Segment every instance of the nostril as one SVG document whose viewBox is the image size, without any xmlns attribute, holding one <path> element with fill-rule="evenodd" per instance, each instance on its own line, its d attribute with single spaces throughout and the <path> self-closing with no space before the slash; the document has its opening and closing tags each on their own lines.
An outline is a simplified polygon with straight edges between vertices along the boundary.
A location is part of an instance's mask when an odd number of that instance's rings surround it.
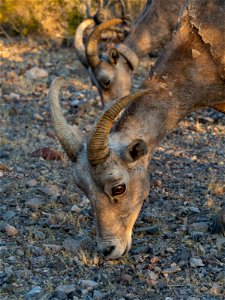
<svg viewBox="0 0 225 300">
<path fill-rule="evenodd" d="M 110 255 L 115 248 L 115 246 L 107 246 L 107 247 L 103 249 L 102 253 L 105 257 L 106 256 Z"/>
</svg>

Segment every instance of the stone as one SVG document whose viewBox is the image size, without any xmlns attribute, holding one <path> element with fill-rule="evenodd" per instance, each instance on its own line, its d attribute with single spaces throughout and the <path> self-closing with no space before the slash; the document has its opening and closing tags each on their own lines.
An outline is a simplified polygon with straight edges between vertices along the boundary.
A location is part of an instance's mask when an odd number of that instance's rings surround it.
<svg viewBox="0 0 225 300">
<path fill-rule="evenodd" d="M 200 210 L 196 207 L 192 207 L 194 206 L 190 207 L 189 206 L 189 210 L 192 212 L 196 213 L 200 213 Z"/>
<path fill-rule="evenodd" d="M 98 286 L 98 283 L 94 281 L 90 280 L 80 280 L 81 287 L 82 286 L 88 288 L 86 287 L 90 287 L 93 288 Z"/>
<path fill-rule="evenodd" d="M 56 291 L 60 291 L 66 294 L 67 295 L 75 291 L 76 290 L 75 285 L 60 285 L 56 287 Z"/>
<path fill-rule="evenodd" d="M 96 300 L 105 299 L 103 298 L 107 295 L 106 294 L 101 292 L 102 291 L 96 290 L 94 290 L 93 293 L 93 299 Z"/>
<path fill-rule="evenodd" d="M 16 93 L 12 92 L 9 94 L 9 98 L 11 99 L 20 100 L 20 95 Z"/>
<path fill-rule="evenodd" d="M 40 191 L 49 196 L 59 195 L 59 189 L 57 185 L 49 185 L 44 188 L 41 188 Z"/>
<path fill-rule="evenodd" d="M 73 205 L 71 209 L 71 213 L 72 212 L 80 213 L 82 209 L 76 205 Z"/>
<path fill-rule="evenodd" d="M 50 299 L 59 300 L 64 300 L 68 299 L 67 294 L 62 291 L 58 290 L 59 291 L 55 291 L 52 295 Z"/>
<path fill-rule="evenodd" d="M 33 179 L 31 179 L 27 181 L 26 184 L 27 187 L 33 187 L 37 186 L 37 180 Z"/>
<path fill-rule="evenodd" d="M 25 77 L 28 79 L 33 80 L 40 79 L 48 77 L 48 72 L 46 70 L 35 66 L 36 67 L 32 67 L 29 71 L 28 69 L 25 73 Z"/>
<path fill-rule="evenodd" d="M 11 237 L 17 235 L 18 233 L 18 231 L 15 227 L 8 224 L 7 224 L 5 228 L 7 235 Z"/>
<path fill-rule="evenodd" d="M 172 266 L 168 268 L 166 268 L 163 270 L 162 271 L 162 272 L 165 276 L 165 274 L 170 274 L 175 273 L 181 271 L 181 268 L 178 266 Z"/>
<path fill-rule="evenodd" d="M 8 211 L 4 214 L 3 219 L 4 217 L 4 220 L 8 221 L 12 219 L 13 219 L 16 214 L 16 212 L 12 210 L 9 211 Z"/>
<path fill-rule="evenodd" d="M 155 281 L 158 279 L 158 275 L 152 271 L 151 270 L 148 274 L 150 278 L 151 279 Z"/>
<path fill-rule="evenodd" d="M 190 225 L 190 230 L 193 231 L 200 232 L 204 233 L 207 232 L 209 227 L 207 223 L 205 222 L 197 222 Z"/>
<path fill-rule="evenodd" d="M 214 295 L 217 296 L 215 295 L 220 295 L 222 291 L 222 287 L 217 284 L 218 283 L 213 283 L 213 284 L 210 290 L 210 294 Z"/>
<path fill-rule="evenodd" d="M 43 289 L 39 286 L 36 286 L 32 288 L 26 295 L 25 299 L 28 300 L 36 299 L 40 299 L 41 294 L 43 293 Z"/>
<path fill-rule="evenodd" d="M 72 253 L 76 254 L 81 248 L 81 242 L 78 240 L 73 239 L 69 238 L 68 237 L 65 241 L 64 239 L 63 246 L 65 249 L 66 250 Z"/>
<path fill-rule="evenodd" d="M 26 208 L 27 207 L 28 207 L 32 208 L 37 209 L 43 206 L 43 201 L 41 199 L 37 198 L 33 198 L 29 200 L 25 203 Z"/>
<path fill-rule="evenodd" d="M 205 266 L 203 262 L 202 263 L 202 259 L 198 258 L 192 258 L 194 257 L 190 258 L 190 267 L 194 268 L 199 267 L 204 267 Z"/>
<path fill-rule="evenodd" d="M 123 274 L 120 279 L 121 279 L 122 282 L 126 283 L 127 282 L 128 283 L 132 281 L 132 276 L 128 274 Z"/>
</svg>

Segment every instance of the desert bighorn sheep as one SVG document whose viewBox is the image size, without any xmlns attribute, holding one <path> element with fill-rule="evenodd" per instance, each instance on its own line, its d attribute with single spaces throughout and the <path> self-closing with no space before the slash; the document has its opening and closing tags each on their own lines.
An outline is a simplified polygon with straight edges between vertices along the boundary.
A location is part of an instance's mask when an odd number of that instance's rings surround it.
<svg viewBox="0 0 225 300">
<path fill-rule="evenodd" d="M 78 26 L 75 33 L 74 40 L 74 44 L 77 55 L 80 61 L 83 65 L 88 71 L 93 82 L 92 75 L 90 71 L 88 62 L 86 58 L 85 50 L 84 37 L 86 29 L 90 28 L 92 31 L 95 26 L 108 21 L 116 19 L 116 17 L 107 6 L 105 7 L 102 5 L 104 4 L 102 0 L 99 0 L 99 4 L 97 12 L 92 16 L 90 14 L 90 2 L 87 6 L 87 19 L 80 24 Z M 126 12 L 125 6 L 123 0 L 118 0 L 121 7 L 121 16 L 120 23 L 124 20 L 123 28 L 114 27 L 119 23 L 109 22 L 107 29 L 111 30 L 111 35 L 107 34 L 105 38 L 107 40 L 110 38 L 113 42 L 117 42 L 121 41 L 125 38 L 128 33 L 128 27 L 124 24 L 130 20 Z M 99 39 L 105 39 L 102 35 Z"/>
<path fill-rule="evenodd" d="M 89 37 L 86 47 L 86 56 L 83 54 L 92 72 L 91 76 L 95 76 L 95 81 L 103 104 L 128 94 L 130 90 L 132 76 L 133 72 L 139 63 L 139 59 L 145 56 L 151 51 L 161 48 L 169 40 L 171 33 L 174 29 L 178 19 L 179 13 L 185 0 L 148 0 L 142 12 L 134 22 L 131 27 L 131 31 L 123 43 L 119 43 L 116 47 L 112 47 L 109 51 L 108 55 L 103 59 L 99 57 L 98 46 L 103 31 L 113 25 L 119 24 L 119 20 L 115 21 L 115 24 L 112 20 L 101 24 L 94 29 Z"/>
<path fill-rule="evenodd" d="M 185 6 L 176 31 L 148 77 L 143 84 L 143 90 L 124 97 L 113 103 L 99 119 L 90 135 L 86 136 L 76 127 L 71 127 L 64 118 L 59 103 L 59 91 L 63 81 L 60 77 L 52 83 L 49 94 L 51 111 L 54 127 L 58 138 L 68 156 L 74 163 L 74 176 L 76 184 L 81 188 L 92 202 L 96 218 L 98 249 L 108 258 L 117 258 L 128 252 L 131 246 L 132 229 L 139 213 L 143 202 L 149 192 L 148 164 L 156 147 L 162 140 L 166 134 L 176 127 L 180 120 L 193 111 L 200 108 L 211 107 L 225 113 L 225 24 L 224 20 L 225 12 L 225 2 L 221 0 L 190 0 Z M 122 115 L 118 116 L 121 111 Z"/>
</svg>

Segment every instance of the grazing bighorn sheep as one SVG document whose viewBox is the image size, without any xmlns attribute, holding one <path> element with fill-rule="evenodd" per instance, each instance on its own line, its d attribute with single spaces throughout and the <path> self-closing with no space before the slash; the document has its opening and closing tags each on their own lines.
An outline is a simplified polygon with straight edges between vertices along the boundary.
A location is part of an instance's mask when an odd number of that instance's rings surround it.
<svg viewBox="0 0 225 300">
<path fill-rule="evenodd" d="M 93 82 L 92 75 L 90 71 L 88 62 L 86 58 L 84 40 L 84 35 L 85 31 L 89 28 L 93 30 L 94 26 L 95 26 L 107 21 L 116 19 L 116 17 L 111 11 L 108 7 L 103 7 L 103 2 L 104 1 L 100 0 L 97 12 L 92 16 L 90 14 L 90 2 L 87 6 L 87 19 L 80 24 L 78 26 L 75 33 L 74 42 L 75 50 L 78 57 L 80 61 L 83 65 L 88 71 Z M 124 1 L 120 0 L 121 8 L 122 8 L 121 13 L 121 19 L 119 23 L 122 23 L 122 19 L 124 22 L 123 28 L 116 28 L 115 25 L 118 25 L 118 22 L 109 22 L 107 29 L 111 29 L 111 35 L 107 34 L 105 38 L 106 40 L 110 38 L 110 40 L 117 42 L 123 40 L 122 36 L 126 36 L 128 33 L 128 29 L 125 25 L 125 21 L 127 21 L 128 17 L 125 11 L 125 7 L 123 2 Z M 118 35 L 120 39 L 116 41 L 116 37 L 118 37 Z M 100 39 L 98 40 L 103 39 L 102 34 Z"/>
<path fill-rule="evenodd" d="M 97 87 L 103 104 L 128 94 L 130 90 L 132 76 L 133 72 L 139 63 L 139 59 L 145 56 L 151 51 L 161 48 L 169 40 L 171 33 L 174 29 L 178 19 L 179 13 L 185 0 L 148 0 L 142 12 L 132 25 L 131 30 L 125 41 L 110 49 L 107 57 L 100 59 L 98 52 L 98 42 L 100 41 L 102 32 L 111 26 L 110 22 L 101 24 L 94 29 L 89 37 L 86 47 L 86 59 L 96 80 Z"/>
<path fill-rule="evenodd" d="M 52 83 L 49 96 L 50 100 L 51 113 L 57 137 L 71 161 L 74 162 L 74 176 L 75 182 L 85 193 L 92 203 L 96 218 L 98 249 L 108 258 L 117 258 L 128 252 L 131 246 L 132 229 L 139 213 L 143 202 L 149 192 L 149 183 L 148 168 L 149 162 L 157 145 L 162 141 L 166 134 L 176 127 L 180 120 L 190 113 L 200 108 L 211 107 L 225 113 L 225 24 L 224 20 L 225 12 L 225 2 L 221 0 L 190 0 L 186 5 L 175 33 L 157 62 L 153 70 L 143 84 L 143 90 L 124 97 L 116 101 L 104 113 L 89 136 L 84 135 L 77 127 L 71 127 L 64 118 L 59 103 L 59 91 L 63 81 L 60 77 Z"/>
</svg>

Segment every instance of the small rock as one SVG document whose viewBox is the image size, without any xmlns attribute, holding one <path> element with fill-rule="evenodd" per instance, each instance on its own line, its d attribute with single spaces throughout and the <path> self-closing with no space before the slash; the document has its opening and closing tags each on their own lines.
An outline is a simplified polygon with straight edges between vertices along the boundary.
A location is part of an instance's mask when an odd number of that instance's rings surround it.
<svg viewBox="0 0 225 300">
<path fill-rule="evenodd" d="M 225 237 L 217 237 L 216 242 L 217 245 L 220 246 L 224 245 L 225 247 Z"/>
<path fill-rule="evenodd" d="M 7 224 L 5 228 L 7 235 L 11 237 L 12 236 L 14 236 L 18 234 L 18 231 L 15 227 L 8 224 Z"/>
<path fill-rule="evenodd" d="M 49 196 L 58 195 L 59 195 L 59 189 L 57 185 L 49 185 L 44 188 L 41 188 L 40 191 Z"/>
<path fill-rule="evenodd" d="M 81 242 L 78 240 L 73 239 L 69 238 L 68 238 L 63 242 L 63 246 L 65 249 L 66 250 L 72 253 L 76 253 L 80 250 L 81 246 Z"/>
<path fill-rule="evenodd" d="M 19 248 L 16 252 L 16 256 L 17 255 L 21 257 L 25 255 L 24 251 L 23 251 L 20 249 Z"/>
<path fill-rule="evenodd" d="M 39 298 L 43 292 L 43 290 L 40 286 L 36 286 L 32 288 L 26 295 L 25 299 L 27 300 L 36 299 L 34 298 L 39 299 L 41 298 Z"/>
<path fill-rule="evenodd" d="M 85 196 L 83 196 L 80 203 L 78 204 L 82 207 L 85 207 L 89 206 L 90 200 Z"/>
<path fill-rule="evenodd" d="M 9 94 L 9 98 L 12 99 L 20 100 L 20 95 L 16 93 L 12 92 Z"/>
<path fill-rule="evenodd" d="M 98 286 L 98 283 L 94 281 L 90 280 L 80 280 L 80 282 L 81 286 L 86 287 L 92 287 L 93 288 Z"/>
<path fill-rule="evenodd" d="M 34 66 L 36 67 L 34 67 L 27 71 L 25 73 L 26 78 L 29 79 L 33 80 L 38 79 L 44 78 L 48 77 L 48 73 L 45 69 L 41 69 L 41 68 Z"/>
<path fill-rule="evenodd" d="M 93 299 L 96 300 L 104 299 L 106 295 L 107 294 L 100 292 L 102 291 L 96 290 L 94 290 L 93 293 Z"/>
<path fill-rule="evenodd" d="M 50 299 L 60 300 L 64 300 L 68 299 L 67 294 L 62 291 L 58 290 L 59 291 L 56 291 L 52 294 Z"/>
<path fill-rule="evenodd" d="M 16 212 L 12 210 L 9 210 L 11 211 L 7 211 L 4 215 L 3 218 L 5 219 L 3 220 L 8 220 L 8 221 L 12 219 L 13 219 L 16 214 Z"/>
<path fill-rule="evenodd" d="M 76 205 L 73 205 L 71 209 L 71 213 L 72 212 L 80 213 L 82 209 Z"/>
<path fill-rule="evenodd" d="M 148 273 L 150 278 L 151 279 L 156 281 L 158 279 L 158 275 L 152 271 L 151 271 Z"/>
<path fill-rule="evenodd" d="M 33 115 L 33 116 L 35 120 L 39 121 L 43 121 L 44 119 L 40 114 L 36 113 Z"/>
<path fill-rule="evenodd" d="M 59 285 L 58 287 L 57 285 L 56 291 L 60 291 L 66 294 L 66 295 L 71 293 L 75 291 L 76 290 L 75 285 Z"/>
<path fill-rule="evenodd" d="M 31 179 L 27 181 L 26 184 L 27 187 L 35 187 L 37 185 L 37 181 L 35 179 Z"/>
<path fill-rule="evenodd" d="M 191 231 L 201 232 L 203 233 L 207 232 L 209 227 L 207 223 L 205 222 L 197 222 L 192 224 L 191 225 L 190 227 Z"/>
<path fill-rule="evenodd" d="M 196 207 L 189 207 L 189 210 L 195 213 L 200 213 L 200 210 Z"/>
<path fill-rule="evenodd" d="M 162 272 L 165 276 L 165 274 L 170 274 L 175 273 L 181 271 L 181 268 L 178 266 L 172 266 L 163 270 L 162 271 Z"/>
<path fill-rule="evenodd" d="M 213 283 L 213 284 L 210 290 L 210 294 L 214 295 L 217 296 L 215 295 L 220 295 L 222 291 L 222 289 L 217 283 Z"/>
<path fill-rule="evenodd" d="M 199 267 L 204 267 L 205 266 L 203 262 L 202 263 L 202 259 L 198 258 L 190 258 L 190 267 L 194 268 Z"/>
<path fill-rule="evenodd" d="M 132 281 L 132 276 L 128 274 L 123 274 L 120 279 L 121 279 L 122 282 L 126 283 L 127 282 L 128 283 Z"/>
<path fill-rule="evenodd" d="M 151 193 L 150 191 L 149 198 L 149 202 L 152 203 L 156 202 L 159 198 L 158 194 L 154 191 L 152 191 Z"/>
<path fill-rule="evenodd" d="M 43 201 L 41 199 L 37 198 L 33 198 L 29 200 L 25 203 L 26 208 L 27 207 L 28 207 L 32 208 L 37 209 L 43 206 Z"/>
</svg>

